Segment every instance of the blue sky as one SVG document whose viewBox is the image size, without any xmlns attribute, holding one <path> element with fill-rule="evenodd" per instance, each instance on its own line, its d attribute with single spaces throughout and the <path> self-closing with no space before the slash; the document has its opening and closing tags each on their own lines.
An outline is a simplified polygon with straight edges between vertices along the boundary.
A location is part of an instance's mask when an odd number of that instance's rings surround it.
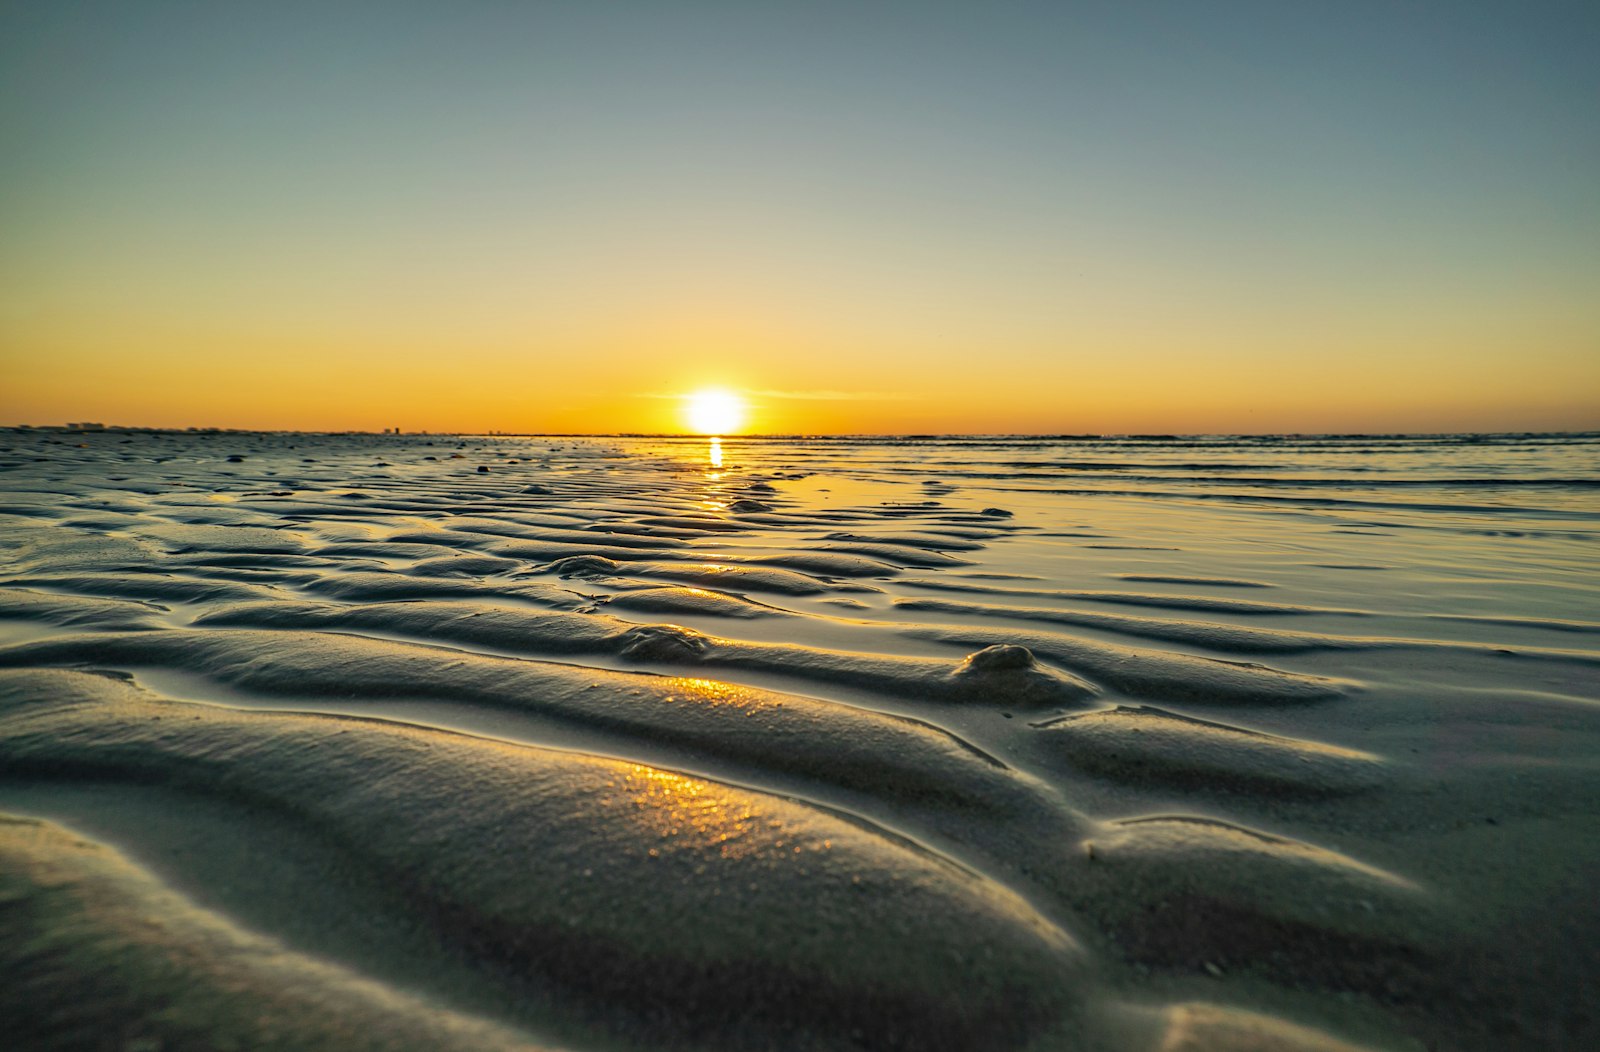
<svg viewBox="0 0 1600 1052">
<path fill-rule="evenodd" d="M 210 406 L 231 422 L 335 427 L 339 404 L 303 391 L 306 365 L 370 382 L 383 409 L 432 398 L 432 426 L 557 427 L 571 415 L 624 430 L 640 404 L 615 395 L 714 383 L 743 388 L 893 392 L 894 400 L 809 407 L 820 430 L 849 405 L 853 430 L 950 430 L 1219 429 L 1595 426 L 1600 371 L 1600 7 L 1583 3 L 1050 3 L 1046 4 L 6 4 L 0 36 L 0 284 L 0 348 L 20 379 L 0 412 L 165 420 Z M 548 399 L 494 397 L 420 375 L 440 356 L 545 388 Z M 202 405 L 197 378 L 239 391 Z M 613 397 L 595 398 L 597 368 Z"/>
</svg>

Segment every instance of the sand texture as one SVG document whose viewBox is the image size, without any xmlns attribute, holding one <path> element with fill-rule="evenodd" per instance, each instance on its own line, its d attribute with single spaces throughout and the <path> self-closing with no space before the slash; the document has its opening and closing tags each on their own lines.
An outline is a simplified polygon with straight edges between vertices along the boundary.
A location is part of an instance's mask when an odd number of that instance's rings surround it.
<svg viewBox="0 0 1600 1052">
<path fill-rule="evenodd" d="M 0 1031 L 16 1049 L 988 1049 L 1180 1052 L 1580 1049 L 1600 1044 L 1594 989 L 1600 961 L 1600 557 L 1600 438 L 1226 440 L 723 440 L 719 468 L 690 440 L 7 431 L 0 446 Z"/>
</svg>

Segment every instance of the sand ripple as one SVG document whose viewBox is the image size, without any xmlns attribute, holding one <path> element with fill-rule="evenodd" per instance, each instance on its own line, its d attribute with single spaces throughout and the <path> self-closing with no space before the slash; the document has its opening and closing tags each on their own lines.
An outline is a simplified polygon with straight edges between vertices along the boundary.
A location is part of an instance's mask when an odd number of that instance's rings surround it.
<svg viewBox="0 0 1600 1052">
<path fill-rule="evenodd" d="M 1133 440 L 1068 456 L 1012 441 L 727 443 L 727 471 L 672 443 L 435 437 L 12 432 L 6 437 L 0 591 L 0 1023 L 29 1046 L 191 1048 L 452 1048 L 1288 1050 L 1587 1048 L 1596 1026 L 1579 977 L 1600 970 L 1589 878 L 1600 864 L 1600 630 L 1592 616 L 1595 525 L 1568 446 L 1559 472 L 1497 503 L 1492 471 L 1425 471 L 1389 440 L 1254 448 Z"/>
</svg>

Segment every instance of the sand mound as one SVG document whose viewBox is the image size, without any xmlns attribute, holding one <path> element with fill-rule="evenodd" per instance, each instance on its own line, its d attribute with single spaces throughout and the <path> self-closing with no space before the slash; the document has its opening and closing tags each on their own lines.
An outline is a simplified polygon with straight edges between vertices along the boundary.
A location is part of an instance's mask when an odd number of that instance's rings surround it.
<svg viewBox="0 0 1600 1052">
<path fill-rule="evenodd" d="M 1357 792 L 1382 783 L 1383 761 L 1373 754 L 1307 741 L 1280 737 L 1188 717 L 1149 706 L 1119 706 L 1114 709 L 1072 716 L 1042 725 L 1056 752 L 1064 762 L 1098 776 L 1136 784 L 1158 784 L 1200 789 L 1318 795 Z"/>
<path fill-rule="evenodd" d="M 365 720 L 219 709 L 149 700 L 118 681 L 72 672 L 16 672 L 0 676 L 0 753 L 14 774 L 160 783 L 239 805 L 242 823 L 253 808 L 267 808 L 351 846 L 356 858 L 403 892 L 437 933 L 578 1001 L 597 999 L 614 1011 L 639 1014 L 667 1034 L 727 1038 L 759 1016 L 762 1024 L 888 1048 L 968 1043 L 1016 1044 L 1071 1011 L 1077 955 L 1071 939 L 1017 896 L 879 830 L 782 799 L 633 764 Z"/>
<path fill-rule="evenodd" d="M 9 978 L 0 988 L 0 1013 L 12 1048 L 218 1049 L 231 1047 L 292 1052 L 429 1048 L 471 1050 L 535 1050 L 535 1044 L 505 1029 L 444 1010 L 247 932 L 187 902 L 111 850 L 83 840 L 53 824 L 0 815 L 0 964 Z"/>
</svg>

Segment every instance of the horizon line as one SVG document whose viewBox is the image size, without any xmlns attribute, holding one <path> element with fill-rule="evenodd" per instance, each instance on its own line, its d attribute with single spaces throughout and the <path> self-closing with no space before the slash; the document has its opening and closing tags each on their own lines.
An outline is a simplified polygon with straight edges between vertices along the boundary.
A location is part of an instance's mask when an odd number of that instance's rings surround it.
<svg viewBox="0 0 1600 1052">
<path fill-rule="evenodd" d="M 856 439 L 871 438 L 894 439 L 991 438 L 1084 440 L 1095 439 L 1279 438 L 1370 438 L 1469 436 L 1500 437 L 1600 437 L 1600 429 L 1525 430 L 1343 431 L 1139 432 L 1001 432 L 958 431 L 938 432 L 757 432 L 717 435 L 681 431 L 665 432 L 568 432 L 485 430 L 458 430 L 344 429 L 229 427 L 202 425 L 171 426 L 71 422 L 58 424 L 0 424 L 0 430 L 61 432 L 75 434 L 130 432 L 186 434 L 270 434 L 338 436 L 441 437 L 613 438 L 711 440 Z"/>
</svg>

